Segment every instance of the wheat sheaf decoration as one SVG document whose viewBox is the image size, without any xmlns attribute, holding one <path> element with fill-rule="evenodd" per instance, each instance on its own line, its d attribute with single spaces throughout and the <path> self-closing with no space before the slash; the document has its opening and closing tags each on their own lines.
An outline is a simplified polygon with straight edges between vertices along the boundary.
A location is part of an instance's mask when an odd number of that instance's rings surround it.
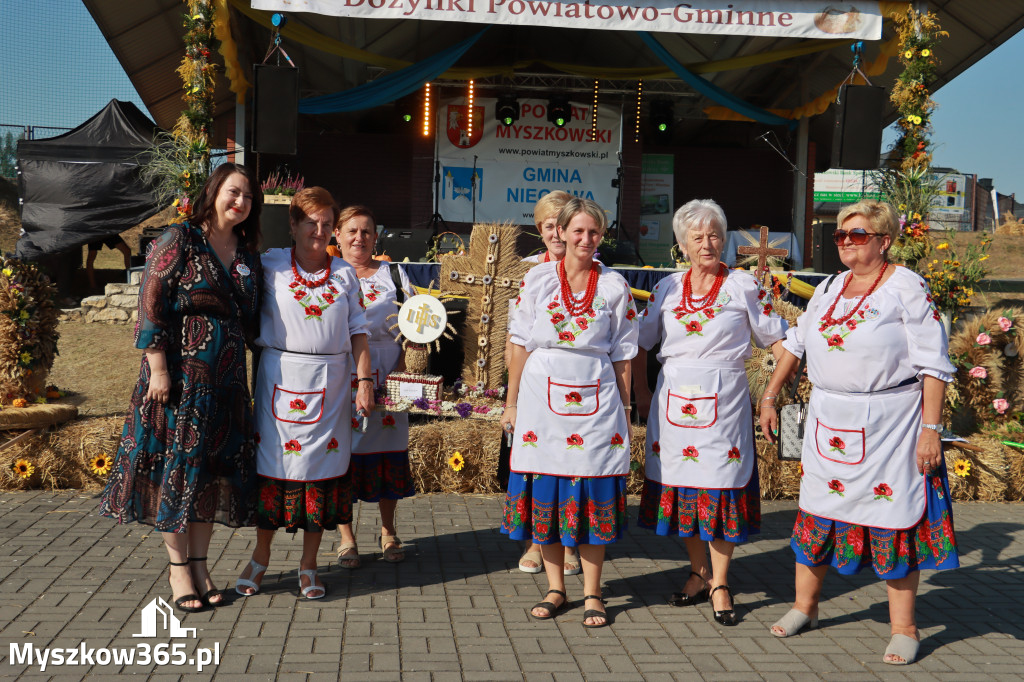
<svg viewBox="0 0 1024 682">
<path fill-rule="evenodd" d="M 14 259 L 0 258 L 0 404 L 10 404 L 17 400 L 33 401 L 44 394 L 47 376 L 52 366 L 57 346 L 57 310 L 54 304 L 56 289 L 36 266 Z"/>
<path fill-rule="evenodd" d="M 953 387 L 948 391 L 947 400 L 951 409 L 962 413 L 964 407 L 977 422 L 998 424 L 1019 421 L 1024 405 L 1024 308 L 993 309 L 965 320 L 951 338 L 949 344 L 949 356 L 957 368 Z"/>
</svg>

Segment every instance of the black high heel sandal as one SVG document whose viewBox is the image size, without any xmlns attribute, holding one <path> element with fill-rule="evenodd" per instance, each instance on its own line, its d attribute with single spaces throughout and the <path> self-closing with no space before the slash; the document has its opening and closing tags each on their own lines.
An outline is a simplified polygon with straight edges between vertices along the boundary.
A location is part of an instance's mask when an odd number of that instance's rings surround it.
<svg viewBox="0 0 1024 682">
<path fill-rule="evenodd" d="M 197 594 L 190 594 L 182 596 L 177 599 L 173 599 L 173 585 L 172 587 L 172 601 L 176 608 L 185 613 L 193 613 L 203 611 L 207 606 L 191 607 L 187 607 L 183 605 L 185 602 L 194 601 L 202 601 L 201 597 Z M 189 566 L 189 561 L 184 562 L 169 562 L 169 566 Z M 191 578 L 191 572 L 189 571 L 190 580 Z"/>
<path fill-rule="evenodd" d="M 216 608 L 224 605 L 225 601 L 224 592 L 215 588 L 208 591 L 197 598 L 207 607 Z M 208 557 L 190 557 L 188 560 L 189 563 L 194 562 L 205 562 Z M 218 601 L 214 602 L 209 599 L 214 596 L 219 596 L 222 598 Z M 195 584 L 194 575 L 193 577 L 193 583 Z"/>
<path fill-rule="evenodd" d="M 688 595 L 684 592 L 677 592 L 672 594 L 667 602 L 674 607 L 683 607 L 702 603 L 708 600 L 710 592 L 707 583 L 699 573 L 691 570 L 690 575 L 699 577 L 704 583 L 705 587 L 692 595 Z"/>
<path fill-rule="evenodd" d="M 738 624 L 739 620 L 734 609 L 720 610 L 715 610 L 712 605 L 714 618 L 720 624 L 726 626 L 734 626 Z M 735 603 L 732 592 L 728 585 L 720 585 L 711 590 L 709 597 L 716 591 L 721 589 L 725 589 L 731 600 Z"/>
</svg>

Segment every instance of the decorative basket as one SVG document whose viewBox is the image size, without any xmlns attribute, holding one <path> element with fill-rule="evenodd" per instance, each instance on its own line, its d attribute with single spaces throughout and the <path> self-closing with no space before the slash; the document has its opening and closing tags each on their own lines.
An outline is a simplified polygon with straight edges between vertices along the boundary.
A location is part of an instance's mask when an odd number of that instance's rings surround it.
<svg viewBox="0 0 1024 682">
<path fill-rule="evenodd" d="M 405 350 L 405 355 L 406 367 L 410 375 L 425 375 L 429 365 L 429 359 L 430 349 L 428 345 L 424 345 L 408 343 Z"/>
<path fill-rule="evenodd" d="M 388 397 L 394 401 L 411 400 L 422 398 L 429 400 L 441 400 L 443 388 L 443 377 L 439 375 L 414 374 L 405 372 L 393 372 L 386 378 L 386 388 Z"/>
</svg>

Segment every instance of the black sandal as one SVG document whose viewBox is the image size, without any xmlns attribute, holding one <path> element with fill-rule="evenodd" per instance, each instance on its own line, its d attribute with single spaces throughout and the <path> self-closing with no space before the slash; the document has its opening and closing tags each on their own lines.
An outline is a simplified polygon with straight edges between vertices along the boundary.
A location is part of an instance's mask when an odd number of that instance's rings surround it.
<svg viewBox="0 0 1024 682">
<path fill-rule="evenodd" d="M 208 591 L 197 598 L 207 607 L 216 608 L 224 605 L 226 600 L 222 591 L 215 588 Z M 208 557 L 190 557 L 188 560 L 189 563 L 194 562 L 206 561 Z M 211 596 L 221 596 L 220 600 L 216 602 L 212 602 L 210 599 Z"/>
<path fill-rule="evenodd" d="M 586 609 L 583 614 L 583 627 L 588 628 L 599 628 L 607 626 L 611 623 L 611 619 L 607 611 L 603 611 L 595 609 Z M 586 619 L 595 617 L 604 618 L 604 622 L 599 624 L 587 624 Z M 584 601 L 591 599 L 599 600 L 603 604 L 607 602 L 599 595 L 588 595 L 584 597 Z"/>
<path fill-rule="evenodd" d="M 537 620 L 547 620 L 553 618 L 567 608 L 569 603 L 565 592 L 557 590 L 550 590 L 545 594 L 545 598 L 549 594 L 554 593 L 563 596 L 563 602 L 557 606 L 553 603 L 548 601 L 543 601 L 536 604 L 530 609 L 530 616 Z M 537 608 L 542 608 L 548 612 L 547 616 L 535 616 L 532 611 Z"/>
<path fill-rule="evenodd" d="M 188 607 L 184 606 L 184 603 L 190 601 L 202 601 L 201 597 L 196 594 L 190 594 L 180 597 L 177 599 L 173 599 L 173 586 L 172 589 L 172 603 L 181 611 L 187 613 L 192 613 L 199 612 L 206 608 L 205 606 L 193 607 Z M 169 566 L 189 566 L 189 562 L 180 562 L 182 563 L 169 562 Z M 190 579 L 191 578 L 191 574 L 189 570 Z"/>
<path fill-rule="evenodd" d="M 678 607 L 682 607 L 699 604 L 708 600 L 710 595 L 709 589 L 707 583 L 699 573 L 691 570 L 690 575 L 699 577 L 704 583 L 705 587 L 692 595 L 688 595 L 682 591 L 674 593 L 670 596 L 668 603 L 673 606 Z"/>
<path fill-rule="evenodd" d="M 734 608 L 720 611 L 716 610 L 712 606 L 714 618 L 717 622 L 725 626 L 734 626 L 738 624 L 739 620 L 735 612 Z M 728 585 L 720 585 L 711 590 L 711 594 L 720 589 L 725 589 L 729 596 L 735 608 L 735 603 L 733 595 Z"/>
</svg>

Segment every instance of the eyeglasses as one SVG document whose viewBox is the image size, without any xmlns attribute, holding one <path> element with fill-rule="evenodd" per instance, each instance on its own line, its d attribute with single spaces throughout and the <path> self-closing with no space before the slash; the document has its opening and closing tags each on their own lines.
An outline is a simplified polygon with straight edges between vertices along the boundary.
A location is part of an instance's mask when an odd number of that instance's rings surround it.
<svg viewBox="0 0 1024 682">
<path fill-rule="evenodd" d="M 834 241 L 837 246 L 842 246 L 848 236 L 851 243 L 858 246 L 866 244 L 873 237 L 883 237 L 884 235 L 877 233 L 869 233 L 859 227 L 850 231 L 839 229 L 835 230 L 833 237 Z"/>
</svg>

